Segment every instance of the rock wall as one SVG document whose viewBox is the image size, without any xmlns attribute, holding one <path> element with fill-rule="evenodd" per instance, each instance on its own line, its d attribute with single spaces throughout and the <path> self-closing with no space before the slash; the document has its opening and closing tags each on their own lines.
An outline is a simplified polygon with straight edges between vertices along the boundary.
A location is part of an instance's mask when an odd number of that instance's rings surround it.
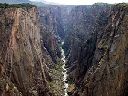
<svg viewBox="0 0 128 96">
<path fill-rule="evenodd" d="M 126 96 L 128 95 L 127 90 L 127 74 L 128 70 L 127 63 L 127 51 L 128 47 L 127 40 L 127 15 L 128 5 L 123 3 L 122 4 L 112 5 L 101 4 L 89 6 L 79 6 L 74 9 L 71 14 L 73 18 L 72 17 L 71 21 L 74 21 L 70 23 L 68 36 L 65 40 L 65 44 L 64 48 L 65 48 L 68 60 L 67 62 L 67 66 L 69 70 L 69 79 L 70 88 L 69 95 L 74 96 Z"/>
<path fill-rule="evenodd" d="M 79 92 L 77 93 L 81 96 L 86 96 L 84 95 L 91 96 L 100 96 L 98 95 L 107 96 L 126 96 L 128 95 L 127 91 L 127 81 L 128 79 L 127 74 L 128 70 L 127 63 L 128 63 L 127 58 L 128 53 L 127 52 L 128 47 L 127 38 L 127 19 L 128 21 L 127 15 L 128 5 L 126 4 L 117 4 L 112 7 L 111 12 L 109 16 L 108 23 L 104 30 L 103 35 L 102 33 L 101 38 L 99 38 L 97 43 L 96 45 L 96 49 L 93 61 L 93 66 L 89 69 L 84 78 L 84 82 L 81 88 L 82 88 L 82 93 L 79 94 Z"/>
<path fill-rule="evenodd" d="M 104 19 L 104 23 L 102 20 L 103 25 L 107 24 L 106 23 L 107 17 L 108 12 L 109 14 L 109 5 L 105 4 L 101 5 L 95 4 L 96 5 L 88 6 L 78 6 L 73 9 L 70 14 L 68 30 L 67 36 L 65 40 L 65 44 L 64 46 L 66 55 L 68 60 L 67 62 L 67 66 L 69 69 L 69 75 L 71 74 L 70 78 L 68 79 L 73 79 L 70 81 L 76 82 L 80 81 L 84 76 L 85 75 L 87 70 L 91 65 L 91 64 L 96 47 L 97 35 L 97 31 L 98 29 L 104 27 L 102 26 L 99 27 L 97 24 L 97 21 L 100 19 Z M 100 18 L 99 17 L 103 12 L 104 17 Z"/>
<path fill-rule="evenodd" d="M 61 39 L 63 35 L 61 35 L 65 32 L 64 31 L 62 24 L 61 14 L 61 10 L 59 6 L 46 5 L 42 7 L 40 7 L 38 8 L 40 19 L 41 36 L 42 37 L 41 39 L 42 49 L 45 50 L 46 55 L 44 56 L 48 59 L 46 59 L 46 63 L 48 67 L 47 69 L 47 73 L 51 74 L 48 76 L 50 79 L 49 86 L 50 84 L 50 89 L 54 95 L 55 96 L 63 96 L 64 92 L 64 87 L 63 89 L 64 85 L 63 78 L 62 70 L 63 72 L 62 66 L 63 62 L 62 64 L 60 57 L 61 59 L 61 48 L 60 50 Z M 50 62 L 48 61 L 49 59 L 50 61 Z"/>
<path fill-rule="evenodd" d="M 59 40 L 61 36 L 61 35 L 63 32 L 63 27 L 61 23 L 62 23 L 61 20 L 61 11 L 60 7 L 57 6 L 47 5 L 46 6 L 38 8 L 40 17 L 40 23 L 42 38 L 43 44 L 45 48 L 46 48 L 54 63 L 58 63 L 57 62 L 58 57 L 61 57 L 61 55 L 59 47 Z"/>
<path fill-rule="evenodd" d="M 43 54 L 42 53 L 41 44 L 40 39 L 41 41 L 39 21 L 37 8 L 33 7 L 28 9 L 24 8 L 0 8 L 0 57 L 0 95 L 3 96 L 51 96 L 48 89 L 46 75 L 43 69 L 47 66 L 44 62 Z"/>
</svg>

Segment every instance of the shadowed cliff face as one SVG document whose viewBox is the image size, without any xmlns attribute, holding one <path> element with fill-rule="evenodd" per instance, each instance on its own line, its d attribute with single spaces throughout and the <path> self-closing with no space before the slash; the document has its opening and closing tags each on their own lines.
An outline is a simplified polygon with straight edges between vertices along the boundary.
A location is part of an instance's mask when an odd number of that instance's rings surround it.
<svg viewBox="0 0 128 96">
<path fill-rule="evenodd" d="M 56 6 L 52 6 L 52 5 L 50 6 L 46 6 L 38 8 L 39 9 L 40 19 L 40 23 L 42 39 L 44 47 L 46 48 L 54 63 L 57 63 L 58 56 L 59 58 L 61 55 L 58 43 L 60 41 L 57 41 L 61 38 L 58 38 L 64 35 L 60 35 L 64 33 L 64 30 L 62 24 L 61 15 L 61 11 L 60 7 Z"/>
<path fill-rule="evenodd" d="M 83 6 L 78 6 L 73 9 L 70 14 L 69 23 L 68 32 L 67 36 L 65 40 L 65 46 L 64 44 L 65 52 L 66 54 L 68 59 L 67 64 L 68 69 L 69 67 L 69 82 L 75 83 L 79 85 L 79 84 L 84 77 L 88 69 L 92 66 L 92 62 L 94 55 L 96 47 L 97 37 L 98 33 L 96 32 L 100 29 L 103 29 L 107 22 L 107 16 L 109 12 L 109 5 L 108 5 L 104 4 L 106 5 L 101 5 Z M 101 26 L 98 26 L 97 22 L 98 22 L 102 23 Z M 104 17 L 100 18 L 99 16 L 103 14 Z M 100 22 L 100 20 L 101 18 L 102 22 Z M 101 31 L 102 33 L 102 30 Z"/>
<path fill-rule="evenodd" d="M 72 22 L 70 27 L 69 28 L 69 32 L 68 39 L 65 40 L 65 45 L 64 47 L 67 53 L 68 63 L 67 61 L 67 66 L 69 69 L 69 78 L 70 88 L 69 94 L 72 96 L 123 96 L 127 96 L 128 94 L 127 89 L 127 78 L 128 80 L 127 74 L 128 70 L 127 63 L 127 55 L 128 55 L 127 51 L 128 47 L 127 40 L 127 19 L 128 21 L 127 15 L 128 9 L 127 4 L 116 4 L 118 5 L 114 5 L 110 8 L 109 6 L 99 6 L 83 7 L 81 6 L 74 9 L 71 14 L 75 17 L 70 20 L 74 22 Z"/>
<path fill-rule="evenodd" d="M 38 19 L 37 9 L 33 7 L 27 10 L 20 8 L 8 8 L 4 9 L 0 8 L 0 56 L 0 95 L 9 96 L 14 96 L 12 95 L 21 96 L 49 96 L 48 91 L 47 82 L 45 74 L 44 69 L 45 66 L 41 49 L 40 37 L 40 31 Z"/>
<path fill-rule="evenodd" d="M 127 96 L 127 81 L 128 79 L 127 74 L 128 70 L 127 65 L 127 54 L 128 56 L 127 50 L 128 46 L 127 39 L 128 36 L 127 31 L 127 20 L 128 20 L 127 16 L 127 12 L 128 8 L 127 5 L 119 4 L 114 6 L 113 7 L 109 17 L 107 26 L 105 28 L 101 38 L 98 38 L 98 41 L 96 45 L 97 48 L 96 49 L 93 61 L 93 66 L 89 69 L 84 78 L 84 82 L 81 88 L 83 89 L 82 93 L 77 93 L 81 96 L 86 96 L 84 95 L 91 96 L 101 96 L 99 95 L 108 96 Z"/>
<path fill-rule="evenodd" d="M 62 72 L 63 72 L 62 66 L 63 62 L 61 62 L 61 47 L 60 49 L 61 43 L 61 39 L 63 35 L 61 35 L 65 32 L 64 31 L 62 24 L 61 14 L 61 10 L 59 6 L 51 6 L 48 5 L 38 8 L 40 19 L 40 25 L 41 31 L 40 29 L 41 35 L 41 39 L 42 49 L 44 49 L 46 53 L 45 57 L 47 58 L 46 63 L 48 67 L 48 69 L 46 69 L 47 73 L 51 74 L 50 75 L 49 78 L 50 76 L 50 81 L 49 83 L 50 89 L 54 95 L 55 96 L 63 96 L 64 92 L 64 87 L 63 76 Z M 50 60 L 51 60 L 51 62 L 47 61 Z M 48 56 L 49 58 L 46 57 Z"/>
</svg>

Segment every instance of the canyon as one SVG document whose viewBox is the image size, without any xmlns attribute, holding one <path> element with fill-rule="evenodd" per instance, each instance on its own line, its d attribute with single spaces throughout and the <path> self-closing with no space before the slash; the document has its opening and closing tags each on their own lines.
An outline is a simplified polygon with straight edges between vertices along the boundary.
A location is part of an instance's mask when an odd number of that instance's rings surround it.
<svg viewBox="0 0 128 96">
<path fill-rule="evenodd" d="M 128 4 L 124 3 L 114 4 L 101 3 L 97 3 L 93 5 L 70 6 L 66 5 L 49 5 L 45 4 L 39 7 L 26 3 L 28 4 L 15 4 L 11 5 L 7 4 L 0 4 L 0 70 L 0 96 L 127 96 L 128 94 L 128 34 L 127 30 L 128 14 Z"/>
</svg>

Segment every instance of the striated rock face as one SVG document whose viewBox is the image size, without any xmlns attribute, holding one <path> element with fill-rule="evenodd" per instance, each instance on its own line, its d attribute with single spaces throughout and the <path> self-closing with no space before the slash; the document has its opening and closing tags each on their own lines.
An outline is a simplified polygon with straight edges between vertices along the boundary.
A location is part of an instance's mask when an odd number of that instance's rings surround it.
<svg viewBox="0 0 128 96">
<path fill-rule="evenodd" d="M 71 14 L 75 17 L 70 20 L 74 22 L 72 22 L 70 27 L 69 28 L 69 34 L 66 40 L 65 39 L 65 44 L 64 48 L 65 48 L 68 60 L 67 65 L 69 69 L 69 80 L 70 88 L 68 89 L 71 89 L 69 93 L 72 96 L 127 96 L 128 94 L 127 82 L 128 78 L 127 75 L 128 69 L 127 65 L 128 61 L 127 54 L 128 56 L 127 50 L 128 48 L 127 37 L 127 23 L 128 17 L 127 19 L 128 5 L 126 4 L 118 4 L 116 5 L 112 5 L 111 9 L 109 5 L 104 5 L 82 6 L 76 7 Z"/>
<path fill-rule="evenodd" d="M 106 96 L 126 96 L 128 95 L 127 91 L 127 82 L 128 78 L 127 76 L 128 68 L 127 63 L 128 63 L 127 59 L 128 55 L 127 51 L 128 47 L 127 38 L 128 40 L 127 27 L 127 20 L 128 20 L 127 16 L 128 8 L 126 4 L 119 4 L 114 6 L 113 7 L 109 17 L 107 26 L 106 26 L 101 38 L 98 38 L 98 41 L 96 45 L 96 49 L 93 61 L 93 66 L 89 69 L 84 78 L 83 84 L 81 88 L 82 88 L 82 93 L 77 93 L 81 96 L 86 96 L 84 95 L 91 96 L 101 96 L 99 95 Z"/>
<path fill-rule="evenodd" d="M 62 23 L 61 20 L 61 11 L 60 7 L 56 6 L 47 6 L 49 5 L 42 7 L 39 8 L 40 20 L 41 28 L 42 42 L 43 40 L 42 46 L 43 44 L 45 48 L 46 48 L 54 63 L 57 63 L 58 56 L 59 58 L 61 55 L 58 43 L 59 37 L 59 36 L 61 37 L 62 32 L 63 34 L 63 27 L 61 23 Z"/>
<path fill-rule="evenodd" d="M 95 4 L 97 5 L 89 6 L 78 6 L 73 9 L 70 14 L 69 23 L 68 32 L 67 36 L 65 40 L 65 46 L 64 44 L 65 52 L 66 54 L 68 59 L 67 64 L 68 69 L 69 67 L 69 82 L 73 82 L 77 84 L 81 83 L 80 82 L 84 77 L 89 67 L 92 66 L 92 61 L 95 51 L 96 47 L 97 35 L 97 31 L 99 27 L 98 26 L 96 22 L 97 22 L 99 17 L 103 12 L 104 17 L 100 19 L 104 19 L 103 25 L 107 24 L 106 23 L 107 17 L 106 17 L 109 12 L 109 6 L 105 4 L 101 5 Z M 101 26 L 100 28 L 102 28 Z"/>
<path fill-rule="evenodd" d="M 5 8 L 0 8 L 0 57 L 0 96 L 50 96 L 49 91 L 47 85 L 46 75 L 44 71 L 45 65 L 41 48 L 40 38 L 41 40 L 38 18 L 37 10 L 34 6 L 33 8 L 27 9 L 28 10 L 21 8 L 9 8 L 3 9 Z"/>
<path fill-rule="evenodd" d="M 38 8 L 40 19 L 41 36 L 42 37 L 41 40 L 42 48 L 45 52 L 48 55 L 45 55 L 47 67 L 45 72 L 49 73 L 50 75 L 48 77 L 50 81 L 49 83 L 51 92 L 55 95 L 53 96 L 63 96 L 64 92 L 64 88 L 63 85 L 64 87 L 63 77 L 62 70 L 63 72 L 62 65 L 63 64 L 60 60 L 61 56 L 60 43 L 60 37 L 62 37 L 63 31 L 62 21 L 61 16 L 61 10 L 59 6 L 45 5 L 45 6 Z"/>
</svg>

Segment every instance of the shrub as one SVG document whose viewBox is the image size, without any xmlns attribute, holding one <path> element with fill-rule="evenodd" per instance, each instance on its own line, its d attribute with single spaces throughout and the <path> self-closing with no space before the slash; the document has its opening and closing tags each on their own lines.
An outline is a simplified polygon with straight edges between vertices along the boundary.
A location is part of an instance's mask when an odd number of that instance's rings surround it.
<svg viewBox="0 0 128 96">
<path fill-rule="evenodd" d="M 3 3 L 5 4 L 1 3 L 0 4 L 0 8 L 25 8 L 30 9 L 28 8 L 37 7 L 34 5 L 32 5 L 28 3 L 16 4 L 9 4 Z"/>
</svg>

